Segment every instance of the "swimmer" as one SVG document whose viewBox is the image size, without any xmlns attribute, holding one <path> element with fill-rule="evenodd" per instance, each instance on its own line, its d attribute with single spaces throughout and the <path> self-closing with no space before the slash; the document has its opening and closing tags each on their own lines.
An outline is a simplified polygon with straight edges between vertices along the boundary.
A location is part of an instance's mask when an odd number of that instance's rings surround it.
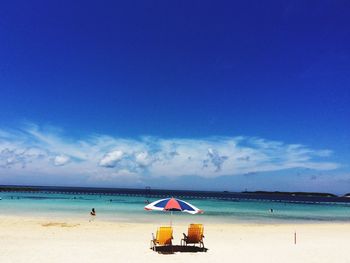
<svg viewBox="0 0 350 263">
<path fill-rule="evenodd" d="M 96 213 L 94 208 L 93 207 L 90 213 L 91 216 L 96 216 Z"/>
</svg>

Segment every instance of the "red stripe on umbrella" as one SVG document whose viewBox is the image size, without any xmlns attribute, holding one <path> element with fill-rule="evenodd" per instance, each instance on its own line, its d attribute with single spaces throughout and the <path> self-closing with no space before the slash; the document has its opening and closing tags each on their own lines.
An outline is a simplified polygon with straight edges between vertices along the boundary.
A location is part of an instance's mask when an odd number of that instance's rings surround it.
<svg viewBox="0 0 350 263">
<path fill-rule="evenodd" d="M 176 209 L 181 210 L 181 206 L 180 205 L 176 200 L 177 199 L 171 198 L 166 205 L 164 209 L 167 210 Z"/>
</svg>

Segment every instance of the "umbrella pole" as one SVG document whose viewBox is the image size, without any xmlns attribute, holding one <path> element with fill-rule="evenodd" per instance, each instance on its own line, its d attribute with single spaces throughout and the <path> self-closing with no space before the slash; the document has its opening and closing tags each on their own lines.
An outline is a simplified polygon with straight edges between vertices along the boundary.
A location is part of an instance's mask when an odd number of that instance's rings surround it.
<svg viewBox="0 0 350 263">
<path fill-rule="evenodd" d="M 171 227 L 172 225 L 172 210 L 171 212 L 170 225 Z"/>
</svg>

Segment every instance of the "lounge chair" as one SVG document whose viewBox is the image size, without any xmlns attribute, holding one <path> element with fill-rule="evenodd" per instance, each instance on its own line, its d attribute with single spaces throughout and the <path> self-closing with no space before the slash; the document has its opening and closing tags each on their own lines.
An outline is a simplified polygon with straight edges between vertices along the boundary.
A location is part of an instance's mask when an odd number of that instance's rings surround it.
<svg viewBox="0 0 350 263">
<path fill-rule="evenodd" d="M 200 248 L 204 248 L 204 244 L 203 240 L 204 236 L 203 234 L 204 232 L 204 228 L 202 224 L 190 224 L 188 228 L 188 234 L 183 233 L 184 237 L 181 241 L 181 245 L 183 246 L 183 245 L 187 246 L 188 244 L 192 244 L 194 245 L 199 244 Z"/>
<path fill-rule="evenodd" d="M 171 246 L 172 244 L 173 235 L 173 231 L 172 227 L 159 227 L 157 230 L 156 234 L 156 238 L 152 232 L 151 249 L 156 250 L 156 247 L 159 246 Z"/>
</svg>

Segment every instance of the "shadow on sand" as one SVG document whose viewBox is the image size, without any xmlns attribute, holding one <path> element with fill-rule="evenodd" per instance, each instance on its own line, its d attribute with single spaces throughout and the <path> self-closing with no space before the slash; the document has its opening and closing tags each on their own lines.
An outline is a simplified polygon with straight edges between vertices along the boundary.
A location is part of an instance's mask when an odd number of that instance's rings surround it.
<svg viewBox="0 0 350 263">
<path fill-rule="evenodd" d="M 154 252 L 155 251 L 161 254 L 173 254 L 177 252 L 185 252 L 192 253 L 203 252 L 207 252 L 208 250 L 207 248 L 203 248 L 194 246 L 187 246 L 173 245 L 171 246 L 158 246 L 154 248 Z"/>
</svg>

